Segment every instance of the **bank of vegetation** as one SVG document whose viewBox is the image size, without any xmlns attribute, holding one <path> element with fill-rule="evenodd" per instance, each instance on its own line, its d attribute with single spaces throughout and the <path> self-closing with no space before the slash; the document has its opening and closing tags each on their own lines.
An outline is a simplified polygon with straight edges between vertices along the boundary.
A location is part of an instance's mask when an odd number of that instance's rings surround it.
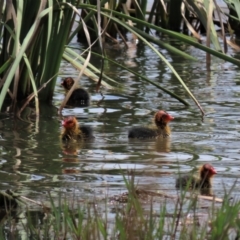
<svg viewBox="0 0 240 240">
<path fill-rule="evenodd" d="M 195 239 L 200 240 L 213 239 L 239 239 L 240 235 L 239 214 L 240 206 L 240 202 L 231 198 L 231 191 L 234 187 L 226 192 L 223 199 L 214 196 L 200 196 L 198 191 L 180 191 L 175 195 L 157 191 L 142 189 L 134 184 L 133 172 L 130 179 L 125 179 L 126 192 L 118 195 L 101 197 L 97 196 L 93 199 L 84 200 L 77 194 L 69 194 L 59 193 L 58 195 L 49 193 L 48 202 L 38 202 L 33 200 L 8 191 L 4 195 L 0 194 L 1 220 L 1 224 L 0 239 L 6 239 L 10 236 L 15 239 L 21 237 L 29 239 L 100 239 L 180 239 Z M 11 198 L 11 205 L 9 200 L 2 201 L 6 195 Z"/>
</svg>

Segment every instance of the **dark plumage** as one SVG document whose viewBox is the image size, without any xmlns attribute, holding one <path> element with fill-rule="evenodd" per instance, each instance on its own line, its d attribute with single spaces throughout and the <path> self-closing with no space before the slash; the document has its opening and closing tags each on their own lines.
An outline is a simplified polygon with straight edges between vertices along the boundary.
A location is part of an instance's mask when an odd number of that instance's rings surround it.
<svg viewBox="0 0 240 240">
<path fill-rule="evenodd" d="M 200 167 L 198 176 L 190 174 L 191 175 L 184 175 L 179 177 L 176 181 L 176 188 L 184 188 L 188 187 L 190 189 L 201 188 L 199 189 L 207 188 L 211 188 L 212 186 L 211 180 L 214 175 L 218 173 L 217 172 L 213 166 L 211 164 L 207 163 Z"/>
<path fill-rule="evenodd" d="M 87 126 L 79 126 L 79 125 L 76 118 L 72 116 L 68 116 L 70 117 L 66 117 L 62 122 L 63 130 L 61 135 L 61 139 L 65 141 L 72 140 L 78 140 L 89 139 L 94 138 L 91 127 Z"/>
<path fill-rule="evenodd" d="M 133 127 L 129 130 L 128 137 L 129 138 L 153 138 L 158 136 L 158 134 L 157 129 L 153 129 L 142 127 Z"/>
<path fill-rule="evenodd" d="M 81 88 L 78 88 L 74 89 L 67 103 L 67 105 L 74 106 L 80 106 L 84 107 L 85 106 L 89 106 L 90 102 L 90 96 L 88 92 L 85 89 Z M 67 78 L 65 78 L 61 85 L 63 86 L 67 94 L 69 90 L 70 90 L 74 83 L 74 82 L 73 78 L 69 77 Z"/>
<path fill-rule="evenodd" d="M 169 136 L 171 132 L 169 126 L 168 127 L 168 122 L 169 122 L 175 118 L 166 112 L 162 110 L 157 111 L 154 116 L 154 120 L 156 127 L 157 128 L 138 127 L 134 127 L 129 130 L 128 134 L 128 138 L 133 138 L 144 139 L 155 138 L 159 136 L 165 137 Z"/>
</svg>

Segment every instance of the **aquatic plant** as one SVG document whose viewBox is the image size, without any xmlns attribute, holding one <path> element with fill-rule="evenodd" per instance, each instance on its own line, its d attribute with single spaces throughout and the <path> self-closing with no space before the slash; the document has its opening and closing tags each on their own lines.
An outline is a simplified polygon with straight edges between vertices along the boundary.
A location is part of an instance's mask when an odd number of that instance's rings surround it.
<svg viewBox="0 0 240 240">
<path fill-rule="evenodd" d="M 28 234 L 37 239 L 44 239 L 48 238 L 57 239 L 124 239 L 162 239 L 166 238 L 175 239 L 191 239 L 229 239 L 230 235 L 232 239 L 239 237 L 239 217 L 240 205 L 239 201 L 233 201 L 229 197 L 234 186 L 226 193 L 223 199 L 216 198 L 215 196 L 203 196 L 199 195 L 194 192 L 180 191 L 178 195 L 172 195 L 161 192 L 139 188 L 134 182 L 134 172 L 131 172 L 127 178 L 123 176 L 127 191 L 114 196 L 107 196 L 103 198 L 96 197 L 92 199 L 84 200 L 74 194 L 72 196 L 61 193 L 57 194 L 49 193 L 49 202 L 47 205 L 19 196 L 21 202 L 25 201 L 25 206 L 35 204 L 41 206 L 41 209 L 34 211 L 22 207 L 18 211 L 18 221 L 15 221 L 16 216 L 8 214 L 1 222 L 3 228 L 6 232 L 11 228 L 11 234 L 15 236 Z M 26 214 L 27 218 L 19 217 Z M 168 207 L 171 201 L 172 206 Z"/>
<path fill-rule="evenodd" d="M 15 110 L 17 101 L 27 100 L 34 98 L 36 106 L 37 115 L 38 113 L 39 101 L 50 102 L 52 98 L 60 64 L 62 57 L 72 24 L 73 18 L 73 12 L 72 8 L 65 7 L 66 5 L 65 1 L 21 1 L 7 1 L 5 5 L 3 0 L 1 6 L 2 15 L 1 32 L 1 40 L 2 46 L 0 54 L 1 76 L 1 80 L 0 85 L 1 89 L 0 100 L 0 110 L 2 107 L 4 100 L 9 99 L 13 110 Z M 68 0 L 69 3 L 76 2 L 72 0 Z M 41 92 L 39 90 L 44 88 Z"/>
</svg>

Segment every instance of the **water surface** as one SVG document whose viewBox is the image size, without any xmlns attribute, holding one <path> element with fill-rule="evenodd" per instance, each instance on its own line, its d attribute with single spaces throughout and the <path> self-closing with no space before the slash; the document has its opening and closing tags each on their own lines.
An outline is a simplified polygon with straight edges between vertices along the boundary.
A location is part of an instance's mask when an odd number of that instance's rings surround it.
<svg viewBox="0 0 240 240">
<path fill-rule="evenodd" d="M 145 45 L 132 46 L 128 49 L 110 49 L 106 52 L 113 57 L 120 63 L 138 72 L 147 76 L 153 81 L 177 94 L 189 102 L 191 106 L 185 106 L 162 91 L 110 63 L 106 63 L 105 72 L 126 87 L 119 91 L 102 88 L 103 100 L 100 93 L 95 92 L 95 83 L 83 75 L 81 85 L 91 93 L 92 99 L 91 106 L 84 108 L 65 108 L 62 116 L 75 115 L 81 124 L 90 125 L 93 129 L 95 137 L 94 141 L 70 148 L 64 148 L 59 139 L 61 129 L 60 118 L 56 112 L 64 96 L 64 92 L 60 84 L 63 77 L 70 76 L 76 78 L 79 72 L 63 61 L 61 72 L 58 79 L 52 107 L 43 106 L 38 123 L 31 113 L 31 108 L 26 114 L 26 121 L 21 121 L 6 113 L 2 113 L 0 117 L 1 144 L 0 153 L 0 166 L 1 190 L 12 189 L 25 196 L 38 200 L 44 201 L 48 199 L 48 192 L 57 197 L 59 191 L 77 195 L 80 199 L 103 198 L 124 192 L 126 189 L 122 174 L 127 175 L 129 170 L 134 169 L 136 182 L 143 188 L 176 195 L 175 180 L 178 173 L 185 173 L 207 162 L 211 163 L 219 171 L 213 181 L 213 193 L 219 197 L 224 196 L 224 188 L 229 189 L 239 177 L 240 165 L 239 109 L 240 97 L 240 75 L 238 67 L 214 58 L 209 72 L 206 67 L 204 53 L 176 42 L 179 47 L 198 58 L 196 62 L 186 60 L 176 56 L 172 56 L 163 49 L 159 49 L 170 61 L 207 113 L 203 119 L 199 110 L 164 63 Z M 170 124 L 172 132 L 171 138 L 166 141 L 154 140 L 143 140 L 129 141 L 127 137 L 128 129 L 132 126 L 151 125 L 154 112 L 159 109 L 164 109 L 176 118 Z M 239 196 L 240 183 L 238 181 L 231 195 Z M 99 65 L 99 59 L 92 57 L 91 62 Z"/>
</svg>

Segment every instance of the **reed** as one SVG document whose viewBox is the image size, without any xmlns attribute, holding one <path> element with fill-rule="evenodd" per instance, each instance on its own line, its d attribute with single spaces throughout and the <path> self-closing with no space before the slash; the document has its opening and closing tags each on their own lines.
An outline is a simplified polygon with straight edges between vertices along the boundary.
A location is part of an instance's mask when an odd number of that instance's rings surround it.
<svg viewBox="0 0 240 240">
<path fill-rule="evenodd" d="M 239 216 L 240 204 L 238 200 L 232 201 L 229 197 L 234 186 L 226 193 L 223 199 L 219 199 L 212 197 L 200 196 L 193 192 L 180 191 L 178 195 L 171 195 L 161 192 L 145 190 L 138 187 L 135 183 L 133 171 L 126 177 L 123 176 L 127 190 L 123 193 L 113 196 L 106 196 L 106 198 L 94 198 L 83 201 L 77 196 L 64 195 L 63 193 L 55 194 L 49 194 L 49 200 L 48 207 L 42 204 L 42 210 L 38 210 L 37 214 L 30 210 L 24 209 L 27 219 L 19 217 L 17 222 L 13 220 L 15 216 L 8 213 L 1 222 L 3 227 L 11 229 L 11 233 L 15 236 L 29 234 L 36 239 L 134 239 L 196 239 L 200 240 L 213 239 L 237 239 L 239 236 L 239 224 L 240 220 Z M 173 204 L 169 208 L 169 202 Z M 24 214 L 18 211 L 20 216 Z"/>
<path fill-rule="evenodd" d="M 81 30 L 85 35 L 89 35 L 90 27 L 90 20 L 93 24 L 91 31 L 95 31 L 102 53 L 101 58 L 102 62 L 107 59 L 104 53 L 104 41 L 108 39 L 117 42 L 110 34 L 112 27 L 123 40 L 127 48 L 127 43 L 123 33 L 130 32 L 132 36 L 150 47 L 157 55 L 171 70 L 186 91 L 204 114 L 204 112 L 199 103 L 167 59 L 154 47 L 152 43 L 156 44 L 174 54 L 180 55 L 185 58 L 197 60 L 195 56 L 190 56 L 157 37 L 152 35 L 152 31 L 155 30 L 163 35 L 173 38 L 204 51 L 209 55 L 205 62 L 210 64 L 210 54 L 239 66 L 239 60 L 224 53 L 227 49 L 226 45 L 227 41 L 224 35 L 223 14 L 215 1 L 210 3 L 204 1 L 202 5 L 190 0 L 185 3 L 185 11 L 180 12 L 181 1 L 177 1 L 178 5 L 174 4 L 178 11 L 178 24 L 181 16 L 190 33 L 197 37 L 197 30 L 193 23 L 195 18 L 202 24 L 207 31 L 207 47 L 197 41 L 194 37 L 190 37 L 175 31 L 167 30 L 172 29 L 177 30 L 180 25 L 173 27 L 175 23 L 171 22 L 173 10 L 166 3 L 154 1 L 149 18 L 149 23 L 146 19 L 147 14 L 146 7 L 147 1 L 134 1 L 134 12 L 126 8 L 126 2 L 120 2 L 103 0 L 97 4 L 84 4 L 79 0 L 62 0 L 34 1 L 14 0 L 5 2 L 1 1 L 0 6 L 2 21 L 0 28 L 1 45 L 0 56 L 0 90 L 0 111 L 5 101 L 10 100 L 11 110 L 15 111 L 19 107 L 17 103 L 24 101 L 23 108 L 32 100 L 34 100 L 37 115 L 39 115 L 39 103 L 44 102 L 51 102 L 62 56 L 81 70 L 82 66 L 68 46 L 70 42 Z M 97 82 L 97 90 L 100 85 L 110 86 L 116 82 L 107 83 L 110 78 L 104 74 L 104 63 L 100 72 L 97 72 L 87 63 L 84 72 L 93 77 Z M 212 15 L 215 8 L 220 18 L 224 48 L 219 42 L 219 37 L 214 27 L 214 19 Z M 73 24 L 79 9 L 86 13 L 84 19 L 79 19 L 77 28 L 71 32 Z M 239 4 L 228 2 L 229 6 L 238 13 Z M 88 47 L 85 52 L 92 52 L 91 45 L 95 43 L 88 38 Z M 161 13 L 161 18 L 152 23 L 157 11 Z M 238 14 L 230 17 L 235 19 L 239 18 Z"/>
<path fill-rule="evenodd" d="M 1 69 L 1 80 L 0 85 L 1 89 L 0 100 L 0 110 L 2 107 L 3 103 L 6 98 L 10 98 L 12 102 L 12 109 L 16 109 L 16 101 L 26 99 L 32 93 L 34 93 L 36 108 L 37 110 L 39 100 L 46 102 L 51 101 L 53 94 L 58 71 L 64 50 L 67 42 L 74 13 L 72 8 L 65 6 L 67 1 L 43 1 L 37 0 L 33 2 L 20 0 L 18 1 L 14 0 L 2 5 L 1 12 L 3 13 L 1 37 L 2 42 L 2 46 L 0 54 L 0 65 L 5 67 Z M 68 0 L 67 3 L 72 4 L 77 1 Z M 44 85 L 44 91 L 37 92 Z"/>
</svg>

